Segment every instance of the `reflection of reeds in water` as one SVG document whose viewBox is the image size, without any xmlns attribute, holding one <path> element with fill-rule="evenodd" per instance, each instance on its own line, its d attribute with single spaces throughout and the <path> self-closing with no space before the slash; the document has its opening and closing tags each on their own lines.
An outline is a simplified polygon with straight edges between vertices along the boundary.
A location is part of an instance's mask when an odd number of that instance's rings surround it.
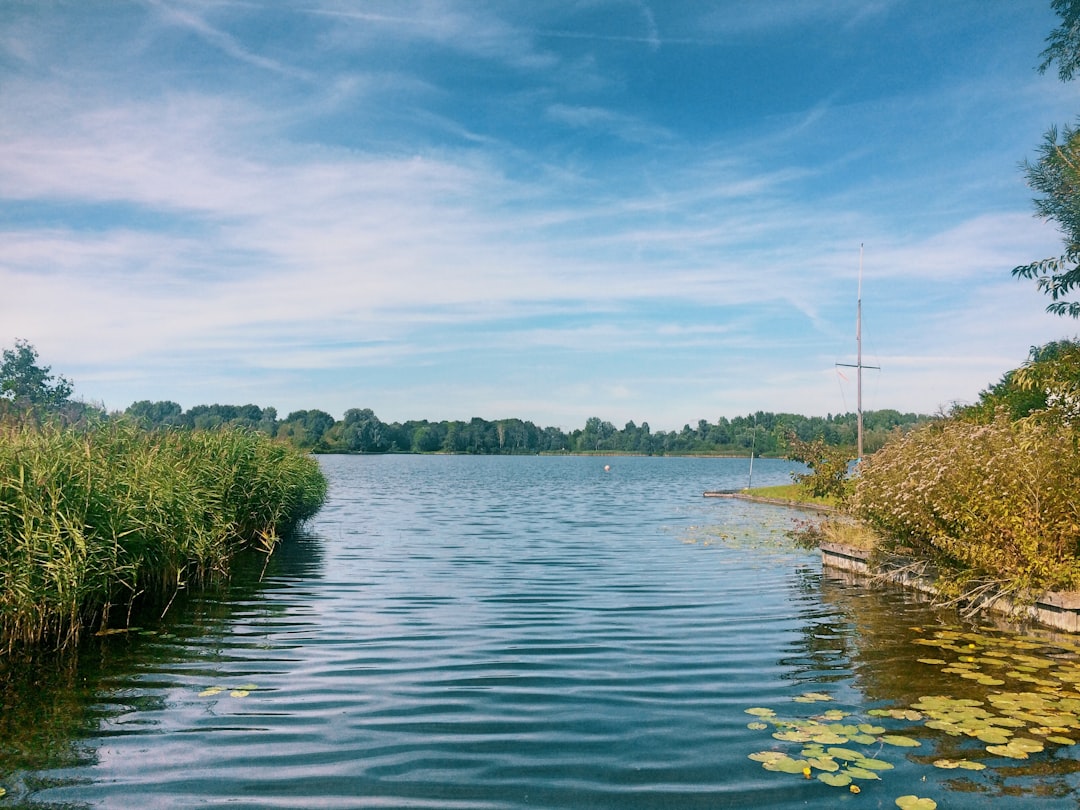
<svg viewBox="0 0 1080 810">
<path fill-rule="evenodd" d="M 137 597 L 167 599 L 187 583 L 225 573 L 233 553 L 251 544 L 270 552 L 279 537 L 320 508 L 327 486 L 316 462 L 256 433 L 237 430 L 147 433 L 127 424 L 109 423 L 87 429 L 4 427 L 0 431 L 0 641 L 4 646 L 53 638 L 62 644 L 72 641 L 87 623 L 108 624 L 111 606 L 123 605 L 126 613 Z"/>
</svg>

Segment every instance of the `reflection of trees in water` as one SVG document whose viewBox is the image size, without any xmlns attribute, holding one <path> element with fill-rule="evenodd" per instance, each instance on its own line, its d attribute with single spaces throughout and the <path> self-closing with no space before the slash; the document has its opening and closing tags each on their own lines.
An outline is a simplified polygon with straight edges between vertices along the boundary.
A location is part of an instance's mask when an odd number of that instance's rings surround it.
<svg viewBox="0 0 1080 810">
<path fill-rule="evenodd" d="M 302 532 L 282 542 L 268 560 L 256 551 L 236 556 L 229 579 L 190 592 L 180 591 L 162 619 L 163 605 L 144 605 L 132 618 L 133 631 L 84 639 L 77 648 L 61 652 L 51 650 L 17 651 L 0 657 L 0 782 L 9 792 L 3 806 L 11 806 L 20 793 L 47 786 L 34 772 L 95 764 L 97 752 L 85 742 L 127 714 L 164 709 L 164 698 L 133 687 L 136 673 L 154 672 L 181 663 L 218 659 L 229 642 L 231 622 L 239 607 L 256 607 L 261 617 L 284 617 L 290 606 L 268 598 L 269 592 L 291 581 L 315 579 L 322 575 L 322 551 L 320 539 Z"/>
</svg>

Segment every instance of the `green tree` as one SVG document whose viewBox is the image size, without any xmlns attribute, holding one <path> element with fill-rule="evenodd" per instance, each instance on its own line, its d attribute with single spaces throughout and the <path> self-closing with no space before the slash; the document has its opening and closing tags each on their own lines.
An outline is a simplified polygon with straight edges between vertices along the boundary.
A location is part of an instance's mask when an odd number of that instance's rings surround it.
<svg viewBox="0 0 1080 810">
<path fill-rule="evenodd" d="M 1066 126 L 1059 136 L 1057 127 L 1051 127 L 1046 133 L 1035 163 L 1025 160 L 1023 167 L 1029 187 L 1039 194 L 1033 201 L 1037 216 L 1057 225 L 1062 232 L 1065 244 L 1063 254 L 1016 267 L 1012 270 L 1013 276 L 1036 280 L 1038 289 L 1052 298 L 1047 312 L 1080 318 L 1080 301 L 1065 300 L 1080 283 L 1080 129 Z M 1039 71 L 1044 72 L 1052 63 L 1057 63 L 1059 78 L 1063 81 L 1071 81 L 1080 65 L 1080 0 L 1051 0 L 1051 6 L 1061 18 L 1061 23 L 1048 37 Z"/>
<path fill-rule="evenodd" d="M 1050 6 L 1061 18 L 1061 23 L 1047 38 L 1048 45 L 1041 54 L 1043 60 L 1037 69 L 1043 74 L 1055 61 L 1058 65 L 1058 74 L 1061 81 L 1071 81 L 1080 66 L 1080 0 L 1051 0 Z"/>
<path fill-rule="evenodd" d="M 4 349 L 0 366 L 0 398 L 14 403 L 17 407 L 33 410 L 40 409 L 55 410 L 68 403 L 73 390 L 72 383 L 64 377 L 51 375 L 51 367 L 38 365 L 38 352 L 27 340 L 17 339 L 14 349 Z"/>
<path fill-rule="evenodd" d="M 833 497 L 840 501 L 844 500 L 848 493 L 849 465 L 852 456 L 842 448 L 827 445 L 823 437 L 809 442 L 802 441 L 794 433 L 790 433 L 787 438 L 788 448 L 787 457 L 803 463 L 810 469 L 809 473 L 792 473 L 793 479 L 804 487 L 813 497 Z"/>
</svg>

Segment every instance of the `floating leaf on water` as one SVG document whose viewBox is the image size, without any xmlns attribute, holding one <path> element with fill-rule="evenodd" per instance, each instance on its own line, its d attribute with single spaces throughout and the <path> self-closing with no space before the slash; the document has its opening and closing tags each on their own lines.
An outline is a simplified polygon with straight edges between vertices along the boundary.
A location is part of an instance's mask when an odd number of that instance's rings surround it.
<svg viewBox="0 0 1080 810">
<path fill-rule="evenodd" d="M 1004 729 L 984 729 L 973 735 L 982 742 L 995 745 L 999 745 L 1008 743 L 1012 733 Z"/>
<path fill-rule="evenodd" d="M 996 686 L 1003 685 L 1006 681 L 989 676 L 984 676 L 978 679 L 978 684 L 986 686 Z"/>
<path fill-rule="evenodd" d="M 827 772 L 835 772 L 839 770 L 841 766 L 834 759 L 827 757 L 817 757 L 808 759 L 809 765 L 816 770 Z"/>
<path fill-rule="evenodd" d="M 786 757 L 787 755 L 778 751 L 769 750 L 767 751 L 756 752 L 749 755 L 748 758 L 755 761 L 762 762 L 774 761 L 778 759 Z"/>
<path fill-rule="evenodd" d="M 796 730 L 789 730 L 785 731 L 780 731 L 772 733 L 772 737 L 778 740 L 790 742 L 796 742 L 803 743 L 812 741 L 811 735 L 805 732 Z"/>
<path fill-rule="evenodd" d="M 806 760 L 796 760 L 785 755 L 785 756 L 764 762 L 763 766 L 766 770 L 794 774 L 801 774 L 809 765 Z"/>
<path fill-rule="evenodd" d="M 793 698 L 793 701 L 807 703 L 833 701 L 833 697 L 825 693 L 817 692 L 807 692 Z"/>
<path fill-rule="evenodd" d="M 880 776 L 874 771 L 858 766 L 852 766 L 847 768 L 844 772 L 854 779 L 873 780 L 880 780 Z"/>
<path fill-rule="evenodd" d="M 938 665 L 943 666 L 949 663 L 943 659 L 933 658 L 919 658 L 918 662 L 930 665 Z"/>
<path fill-rule="evenodd" d="M 767 724 L 759 721 L 755 721 L 748 724 L 747 728 L 751 730 L 764 730 L 768 728 Z"/>
<path fill-rule="evenodd" d="M 864 758 L 859 763 L 860 767 L 873 770 L 890 770 L 894 768 L 892 764 L 883 760 L 872 758 Z"/>
<path fill-rule="evenodd" d="M 842 787 L 850 785 L 852 781 L 851 777 L 845 773 L 841 772 L 832 773 L 828 772 L 818 773 L 817 779 L 825 784 L 836 787 Z"/>
<path fill-rule="evenodd" d="M 875 736 L 860 733 L 860 734 L 851 735 L 849 741 L 852 742 L 864 745 L 872 745 L 877 742 L 877 738 Z"/>
<path fill-rule="evenodd" d="M 896 805 L 903 810 L 936 810 L 938 804 L 930 798 L 921 798 L 914 795 L 899 796 L 895 801 Z"/>
<path fill-rule="evenodd" d="M 838 709 L 832 709 L 820 715 L 820 719 L 828 721 L 837 721 L 842 720 L 847 717 L 851 713 Z"/>
<path fill-rule="evenodd" d="M 968 770 L 977 771 L 985 770 L 987 766 L 980 762 L 976 762 L 968 760 L 961 760 L 957 762 L 957 767 Z"/>
<path fill-rule="evenodd" d="M 208 697 L 213 696 L 219 694 L 225 690 L 221 687 L 214 686 L 203 690 L 199 693 L 199 697 Z"/>
<path fill-rule="evenodd" d="M 243 698 L 249 696 L 250 692 L 249 690 L 240 689 L 236 689 L 229 692 L 230 696 L 234 698 Z"/>
<path fill-rule="evenodd" d="M 898 747 L 918 747 L 922 744 L 916 740 L 898 735 L 884 735 L 878 738 L 881 742 Z"/>
<path fill-rule="evenodd" d="M 849 741 L 849 737 L 830 732 L 815 735 L 811 738 L 813 742 L 824 745 L 837 745 L 845 743 Z"/>
<path fill-rule="evenodd" d="M 1007 745 L 990 745 L 985 749 L 991 753 L 1000 756 L 1017 759 L 1028 759 L 1028 753 L 1022 750 L 1013 748 Z"/>
<path fill-rule="evenodd" d="M 933 766 L 943 769 L 954 769 L 958 768 L 960 764 L 959 761 L 947 759 L 938 759 L 933 762 Z"/>
<path fill-rule="evenodd" d="M 887 730 L 883 727 L 870 724 L 860 724 L 857 728 L 862 734 L 876 735 L 884 733 Z"/>
<path fill-rule="evenodd" d="M 850 749 L 838 747 L 830 747 L 826 753 L 836 759 L 840 759 L 850 761 L 863 759 L 864 755 L 859 752 Z"/>
<path fill-rule="evenodd" d="M 776 713 L 773 709 L 756 707 L 744 710 L 745 713 L 756 716 L 763 717 L 776 717 Z"/>
<path fill-rule="evenodd" d="M 1046 738 L 1049 741 L 1061 745 L 1074 745 L 1076 741 L 1071 738 L 1059 735 L 1053 735 Z"/>
</svg>

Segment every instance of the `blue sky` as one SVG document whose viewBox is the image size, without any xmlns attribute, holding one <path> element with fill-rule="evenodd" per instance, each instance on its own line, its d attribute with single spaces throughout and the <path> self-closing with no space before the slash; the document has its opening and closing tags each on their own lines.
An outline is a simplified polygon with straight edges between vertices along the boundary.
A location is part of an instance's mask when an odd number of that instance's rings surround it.
<svg viewBox="0 0 1080 810">
<path fill-rule="evenodd" d="M 762 410 L 818 415 L 855 410 L 854 374 L 835 365 L 853 361 L 859 245 L 865 244 L 863 296 L 865 358 L 864 407 L 931 412 L 967 400 L 1025 359 L 1029 346 L 1080 332 L 1076 322 L 1045 314 L 1046 297 L 1009 275 L 1012 266 L 1059 252 L 1060 234 L 1034 217 L 1019 162 L 1033 155 L 1047 127 L 1075 121 L 1079 88 L 1034 70 L 1056 18 L 1046 0 L 350 0 L 149 0 L 141 2 L 3 0 L 0 17 L 0 344 L 29 339 L 45 362 L 74 381 L 77 395 L 119 410 L 140 399 L 275 406 L 278 410 L 372 408 L 384 421 L 520 417 L 544 425 L 579 428 L 589 416 L 665 429 Z"/>
</svg>

